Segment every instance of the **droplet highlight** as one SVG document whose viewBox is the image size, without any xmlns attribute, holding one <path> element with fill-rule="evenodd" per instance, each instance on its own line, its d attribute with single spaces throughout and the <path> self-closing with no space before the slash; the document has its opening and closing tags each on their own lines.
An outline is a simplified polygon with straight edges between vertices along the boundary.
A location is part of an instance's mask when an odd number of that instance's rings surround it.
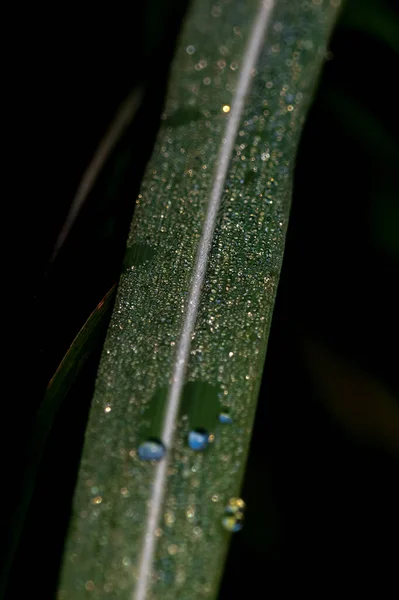
<svg viewBox="0 0 399 600">
<path fill-rule="evenodd" d="M 209 436 L 208 432 L 204 429 L 196 429 L 189 432 L 188 439 L 188 443 L 190 448 L 195 451 L 201 451 L 205 450 L 209 443 Z"/>
<path fill-rule="evenodd" d="M 236 497 L 230 499 L 225 509 L 224 514 L 222 520 L 222 524 L 224 528 L 229 532 L 233 533 L 237 532 L 241 530 L 244 524 L 245 517 L 244 516 L 245 506 L 245 502 L 240 498 L 234 498 Z"/>
<path fill-rule="evenodd" d="M 141 460 L 150 460 L 159 461 L 164 457 L 165 453 L 165 448 L 163 444 L 160 440 L 156 439 L 149 439 L 139 445 L 138 450 L 138 454 Z"/>
</svg>

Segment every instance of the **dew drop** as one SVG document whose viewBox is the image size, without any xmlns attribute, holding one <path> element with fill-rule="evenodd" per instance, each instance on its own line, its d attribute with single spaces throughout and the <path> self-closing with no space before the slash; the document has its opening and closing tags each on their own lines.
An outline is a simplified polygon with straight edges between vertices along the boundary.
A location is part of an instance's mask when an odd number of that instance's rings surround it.
<svg viewBox="0 0 399 600">
<path fill-rule="evenodd" d="M 230 532 L 233 533 L 240 531 L 242 529 L 244 522 L 244 517 L 243 513 L 239 513 L 236 515 L 225 515 L 222 520 L 222 524 L 225 529 Z"/>
<path fill-rule="evenodd" d="M 87 580 L 85 584 L 85 589 L 88 591 L 93 591 L 95 588 L 96 587 L 94 582 L 90 580 Z"/>
<path fill-rule="evenodd" d="M 233 421 L 232 418 L 229 413 L 225 412 L 221 412 L 219 415 L 219 422 L 223 424 L 232 424 Z"/>
<path fill-rule="evenodd" d="M 225 509 L 225 513 L 229 514 L 234 515 L 240 512 L 244 512 L 245 510 L 245 502 L 240 498 L 232 497 L 229 501 Z"/>
<path fill-rule="evenodd" d="M 164 457 L 165 453 L 165 448 L 161 441 L 154 438 L 152 438 L 140 444 L 138 448 L 138 454 L 141 460 L 152 460 L 159 461 Z"/>
<path fill-rule="evenodd" d="M 240 498 L 232 497 L 225 508 L 224 515 L 222 519 L 222 524 L 224 528 L 228 531 L 232 533 L 237 532 L 241 530 L 244 524 L 244 517 L 245 505 L 244 501 Z"/>
<path fill-rule="evenodd" d="M 208 432 L 204 429 L 196 429 L 189 432 L 188 439 L 188 443 L 191 449 L 195 451 L 201 451 L 205 450 L 208 445 L 209 441 L 209 436 Z"/>
</svg>

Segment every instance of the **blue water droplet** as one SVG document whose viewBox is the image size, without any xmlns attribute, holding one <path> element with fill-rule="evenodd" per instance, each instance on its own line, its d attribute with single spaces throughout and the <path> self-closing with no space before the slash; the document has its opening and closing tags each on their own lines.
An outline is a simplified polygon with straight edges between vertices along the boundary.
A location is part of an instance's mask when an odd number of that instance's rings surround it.
<svg viewBox="0 0 399 600">
<path fill-rule="evenodd" d="M 140 444 L 138 448 L 138 454 L 141 460 L 152 460 L 159 461 L 164 457 L 165 453 L 165 448 L 163 444 L 159 439 L 151 438 Z"/>
<path fill-rule="evenodd" d="M 232 418 L 229 413 L 225 412 L 221 412 L 219 415 L 219 422 L 223 424 L 230 424 L 233 422 Z"/>
<path fill-rule="evenodd" d="M 191 449 L 195 451 L 202 451 L 208 446 L 209 442 L 209 434 L 206 430 L 202 429 L 196 429 L 189 432 L 188 438 L 188 442 Z"/>
</svg>

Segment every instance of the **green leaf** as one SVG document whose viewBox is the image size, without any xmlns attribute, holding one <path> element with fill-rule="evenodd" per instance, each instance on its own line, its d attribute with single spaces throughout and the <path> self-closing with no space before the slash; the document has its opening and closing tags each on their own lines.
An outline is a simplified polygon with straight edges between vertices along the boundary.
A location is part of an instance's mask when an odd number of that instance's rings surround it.
<svg viewBox="0 0 399 600">
<path fill-rule="evenodd" d="M 181 34 L 158 138 L 138 197 L 113 317 L 105 344 L 87 430 L 60 582 L 59 598 L 113 597 L 127 599 L 212 598 L 216 595 L 232 528 L 243 521 L 242 502 L 234 499 L 239 495 L 253 422 L 282 257 L 289 210 L 296 148 L 339 2 L 293 3 L 287 0 L 216 3 L 199 0 L 192 5 Z"/>
<path fill-rule="evenodd" d="M 44 399 L 38 414 L 38 420 L 46 423 L 43 429 L 49 430 L 60 407 L 85 364 L 104 334 L 104 328 L 108 325 L 109 313 L 112 308 L 116 289 L 115 284 L 107 293 L 90 315 L 72 342 L 70 347 L 49 383 Z"/>
</svg>

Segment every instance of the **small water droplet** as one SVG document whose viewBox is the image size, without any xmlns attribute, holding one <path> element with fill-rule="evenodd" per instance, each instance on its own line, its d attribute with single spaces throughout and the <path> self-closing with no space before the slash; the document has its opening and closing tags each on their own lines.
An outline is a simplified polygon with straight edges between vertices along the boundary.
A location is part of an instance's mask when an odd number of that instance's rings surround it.
<svg viewBox="0 0 399 600">
<path fill-rule="evenodd" d="M 244 515 L 245 505 L 244 501 L 240 498 L 232 497 L 225 508 L 224 515 L 222 519 L 222 524 L 225 529 L 230 532 L 233 533 L 241 530 L 244 524 Z"/>
<path fill-rule="evenodd" d="M 244 522 L 244 517 L 243 513 L 239 513 L 236 515 L 225 515 L 222 520 L 222 524 L 225 529 L 230 532 L 233 533 L 240 531 L 242 529 Z"/>
<path fill-rule="evenodd" d="M 85 589 L 88 591 L 93 591 L 95 588 L 96 587 L 94 582 L 90 580 L 87 580 L 85 584 Z"/>
<path fill-rule="evenodd" d="M 187 510 L 186 512 L 186 516 L 188 520 L 193 520 L 195 517 L 195 508 L 190 506 Z"/>
<path fill-rule="evenodd" d="M 173 556 L 177 554 L 179 550 L 179 547 L 175 544 L 170 544 L 168 547 L 168 551 L 169 555 Z"/>
<path fill-rule="evenodd" d="M 223 424 L 231 424 L 233 421 L 231 415 L 227 412 L 224 411 L 219 414 L 219 422 Z"/>
<path fill-rule="evenodd" d="M 170 527 L 175 523 L 176 518 L 173 512 L 171 511 L 167 511 L 164 516 L 165 523 Z"/>
<path fill-rule="evenodd" d="M 207 431 L 203 429 L 196 429 L 189 432 L 188 438 L 188 442 L 191 449 L 195 451 L 201 451 L 205 450 L 208 445 L 209 441 L 209 435 Z"/>
<path fill-rule="evenodd" d="M 240 498 L 234 497 L 229 500 L 229 501 L 224 511 L 228 514 L 236 514 L 239 512 L 243 512 L 245 509 L 245 502 Z"/>
<path fill-rule="evenodd" d="M 157 439 L 150 439 L 140 444 L 138 448 L 138 454 L 141 460 L 152 460 L 159 461 L 164 457 L 165 453 L 165 448 L 161 441 Z"/>
</svg>

